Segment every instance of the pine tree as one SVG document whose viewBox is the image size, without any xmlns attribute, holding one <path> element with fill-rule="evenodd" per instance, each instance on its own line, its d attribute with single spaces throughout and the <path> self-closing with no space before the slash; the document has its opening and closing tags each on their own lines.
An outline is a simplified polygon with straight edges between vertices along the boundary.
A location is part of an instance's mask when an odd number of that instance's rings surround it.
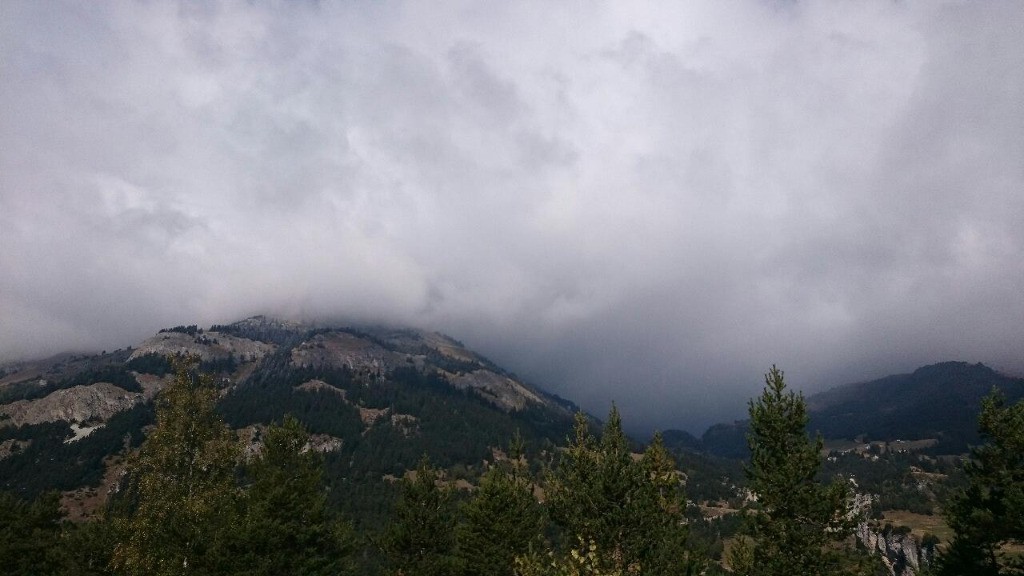
<svg viewBox="0 0 1024 576">
<path fill-rule="evenodd" d="M 617 409 L 612 407 L 599 442 L 590 434 L 588 422 L 582 414 L 577 415 L 573 438 L 548 487 L 548 500 L 553 519 L 562 527 L 568 541 L 566 546 L 598 563 L 600 571 L 660 575 L 693 574 L 702 565 L 686 548 L 687 532 L 683 517 L 684 505 L 681 482 L 673 463 L 658 439 L 638 462 L 631 453 Z"/>
<path fill-rule="evenodd" d="M 600 550 L 594 542 L 580 542 L 576 545 L 571 547 L 565 553 L 557 555 L 549 551 L 546 556 L 535 552 L 515 558 L 515 576 L 623 576 L 641 574 L 639 567 L 635 567 L 628 573 L 621 567 L 614 567 L 615 561 L 609 554 Z"/>
<path fill-rule="evenodd" d="M 48 492 L 41 495 L 33 502 L 27 502 L 7 492 L 0 492 L 0 561 L 4 574 L 19 575 L 57 574 L 58 561 L 54 554 L 57 549 L 61 534 L 60 524 L 62 516 L 59 505 L 59 494 L 55 492 Z"/>
<path fill-rule="evenodd" d="M 463 573 L 468 576 L 513 576 L 514 558 L 527 554 L 531 549 L 540 547 L 545 525 L 543 510 L 533 495 L 534 484 L 527 472 L 522 440 L 517 434 L 509 451 L 509 461 L 495 462 L 482 478 L 473 498 L 462 508 L 462 519 L 457 529 L 457 554 L 461 561 Z"/>
<path fill-rule="evenodd" d="M 1003 547 L 1008 544 L 1024 544 L 1024 400 L 1007 407 L 1001 394 L 995 391 L 983 401 L 979 421 L 979 428 L 985 443 L 972 451 L 972 459 L 964 465 L 969 484 L 946 504 L 946 519 L 956 534 L 949 547 L 940 557 L 938 572 L 944 576 L 967 574 L 982 576 L 1024 575 L 1024 554 L 1007 554 Z"/>
<path fill-rule="evenodd" d="M 742 553 L 733 557 L 733 568 L 739 573 L 754 576 L 791 576 L 797 574 L 811 576 L 841 573 L 844 563 L 830 543 L 846 538 L 852 531 L 854 520 L 847 511 L 848 491 L 847 485 L 837 480 L 825 486 L 815 479 L 821 467 L 823 442 L 820 436 L 813 441 L 808 438 L 806 428 L 809 419 L 804 396 L 786 390 L 783 372 L 773 366 L 765 378 L 766 385 L 761 396 L 749 404 L 750 422 L 748 441 L 751 453 L 749 465 L 745 469 L 750 489 L 757 497 L 757 505 L 746 529 L 755 542 L 744 562 Z"/>
<path fill-rule="evenodd" d="M 646 481 L 640 494 L 644 502 L 638 507 L 651 523 L 651 548 L 645 561 L 645 575 L 658 576 L 669 576 L 701 573 L 707 559 L 697 557 L 688 546 L 688 531 L 686 527 L 685 511 L 686 503 L 682 480 L 675 463 L 665 447 L 660 432 L 654 436 L 639 463 Z"/>
<path fill-rule="evenodd" d="M 327 506 L 327 497 L 323 481 L 323 463 L 320 455 L 308 449 L 309 435 L 297 420 L 289 415 L 281 425 L 272 425 L 264 432 L 262 453 L 248 467 L 249 484 L 241 502 L 241 519 L 234 561 L 245 574 L 258 575 L 299 574 L 315 576 L 339 573 L 347 568 L 354 544 L 350 527 L 336 518 Z"/>
<path fill-rule="evenodd" d="M 235 530 L 233 510 L 235 498 L 234 472 L 240 451 L 233 435 L 214 410 L 218 392 L 209 377 L 199 375 L 194 371 L 199 359 L 177 360 L 175 379 L 157 397 L 157 422 L 129 467 L 128 501 L 132 506 L 114 521 L 118 539 L 114 553 L 114 566 L 129 576 L 225 573 L 227 569 L 223 548 L 228 533 Z"/>
<path fill-rule="evenodd" d="M 613 406 L 599 442 L 590 432 L 589 423 L 581 412 L 576 415 L 573 435 L 548 487 L 547 499 L 552 517 L 563 530 L 569 546 L 574 546 L 576 541 L 592 543 L 613 566 L 606 567 L 620 569 L 626 566 L 625 549 L 629 547 L 624 540 L 631 539 L 633 528 L 627 517 L 631 486 L 638 483 L 639 470 L 631 466 L 632 462 L 617 410 Z"/>
<path fill-rule="evenodd" d="M 114 574 L 111 565 L 112 554 L 116 543 L 112 523 L 106 519 L 104 514 L 99 518 L 78 524 L 64 523 L 64 531 L 60 547 L 57 551 L 60 563 L 60 573 L 81 576 L 106 576 Z"/>
<path fill-rule="evenodd" d="M 401 492 L 392 514 L 391 523 L 382 541 L 382 548 L 391 574 L 405 576 L 449 576 L 458 572 L 458 565 L 454 552 L 454 515 L 450 488 L 439 486 L 439 474 L 430 464 L 429 460 L 425 455 L 421 460 L 414 476 L 403 478 Z"/>
</svg>

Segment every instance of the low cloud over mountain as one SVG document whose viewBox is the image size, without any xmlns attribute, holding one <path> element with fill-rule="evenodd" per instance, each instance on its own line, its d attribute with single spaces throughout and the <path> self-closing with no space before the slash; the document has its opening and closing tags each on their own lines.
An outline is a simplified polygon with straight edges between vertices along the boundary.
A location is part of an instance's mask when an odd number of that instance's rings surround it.
<svg viewBox="0 0 1024 576">
<path fill-rule="evenodd" d="M 230 322 L 253 313 L 420 325 L 452 334 L 502 364 L 601 415 L 614 399 L 629 421 L 692 429 L 738 415 L 772 361 L 785 368 L 794 385 L 807 388 L 867 379 L 945 359 L 980 361 L 1006 371 L 1023 371 L 1024 255 L 1024 6 L 1014 3 L 667 2 L 646 4 L 356 3 L 11 3 L 0 8 L 0 354 L 6 359 L 67 349 L 126 346 L 168 324 Z"/>
</svg>

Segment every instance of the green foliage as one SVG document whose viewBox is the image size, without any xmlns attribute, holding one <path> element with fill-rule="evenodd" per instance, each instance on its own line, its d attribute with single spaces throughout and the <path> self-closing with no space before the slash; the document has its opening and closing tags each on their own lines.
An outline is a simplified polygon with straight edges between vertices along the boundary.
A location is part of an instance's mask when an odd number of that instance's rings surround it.
<svg viewBox="0 0 1024 576">
<path fill-rule="evenodd" d="M 173 372 L 173 366 L 170 357 L 164 354 L 148 353 L 136 357 L 130 360 L 126 363 L 126 367 L 130 370 L 141 373 L 161 376 Z"/>
<path fill-rule="evenodd" d="M 859 436 L 869 436 L 876 439 L 937 439 L 937 444 L 925 451 L 932 454 L 959 454 L 967 451 L 968 445 L 979 442 L 975 417 L 981 405 L 982 398 L 994 387 L 1001 389 L 1011 402 L 1024 398 L 1024 379 L 1002 375 L 983 365 L 960 362 L 945 362 L 919 368 L 910 374 L 894 375 L 869 382 L 846 385 L 812 396 L 811 401 L 815 408 L 808 425 L 809 430 L 817 431 L 829 439 L 853 439 Z M 717 456 L 746 459 L 749 455 L 745 441 L 749 421 L 712 425 L 701 437 L 700 448 Z M 884 398 L 884 407 L 878 400 Z"/>
<path fill-rule="evenodd" d="M 671 460 L 658 438 L 640 461 L 633 459 L 617 411 L 613 406 L 599 441 L 591 435 L 586 417 L 578 413 L 572 439 L 548 485 L 548 502 L 552 517 L 568 537 L 595 547 L 601 571 L 639 571 L 645 574 L 687 574 L 700 565 L 686 552 L 685 543 L 687 534 L 683 519 L 684 503 L 680 479 Z"/>
<path fill-rule="evenodd" d="M 13 576 L 18 575 L 56 574 L 58 565 L 54 552 L 58 549 L 61 532 L 60 524 L 59 495 L 55 492 L 48 492 L 32 502 L 27 502 L 7 492 L 0 492 L 0 561 L 4 574 Z"/>
<path fill-rule="evenodd" d="M 211 574 L 223 571 L 223 548 L 227 534 L 236 529 L 233 509 L 235 498 L 234 473 L 240 447 L 214 409 L 218 393 L 209 378 L 193 373 L 194 359 L 177 363 L 175 380 L 163 390 L 157 400 L 156 426 L 149 434 L 130 466 L 129 499 L 136 505 L 114 520 L 118 538 L 114 554 L 114 564 L 127 575 Z"/>
<path fill-rule="evenodd" d="M 189 325 L 187 326 L 181 325 L 170 328 L 164 329 L 160 329 L 157 333 L 180 333 L 185 334 L 190 336 L 194 336 L 198 333 L 204 332 L 195 325 Z"/>
<path fill-rule="evenodd" d="M 833 453 L 825 464 L 819 478 L 840 476 L 856 478 L 859 493 L 874 494 L 872 510 L 878 514 L 883 510 L 906 510 L 919 514 L 930 515 L 935 514 L 938 500 L 948 484 L 955 481 L 947 478 L 940 480 L 921 477 L 915 470 L 947 476 L 956 472 L 956 466 L 944 460 L 933 459 L 913 452 L 899 452 L 891 450 L 868 458 L 855 452 Z"/>
<path fill-rule="evenodd" d="M 646 449 L 638 465 L 643 473 L 643 479 L 636 493 L 636 505 L 648 524 L 648 536 L 654 540 L 641 562 L 645 574 L 660 576 L 694 574 L 704 567 L 705 559 L 699 558 L 692 552 L 688 529 L 684 528 L 686 522 L 685 513 L 686 500 L 681 479 L 674 461 L 665 448 L 659 432 Z"/>
<path fill-rule="evenodd" d="M 113 551 L 116 544 L 116 536 L 112 523 L 105 517 L 77 524 L 65 522 L 62 544 L 58 551 L 60 569 L 59 573 L 80 576 L 106 576 L 114 574 L 111 564 Z"/>
<path fill-rule="evenodd" d="M 338 519 L 328 507 L 323 481 L 323 464 L 319 454 L 307 449 L 309 435 L 295 418 L 287 416 L 282 424 L 269 427 L 263 436 L 263 447 L 260 455 L 247 469 L 249 484 L 241 501 L 241 520 L 237 533 L 231 535 L 237 545 L 232 555 L 236 572 L 257 576 L 291 573 L 313 576 L 335 574 L 345 569 L 354 544 L 350 528 Z"/>
<path fill-rule="evenodd" d="M 83 371 L 65 381 L 61 387 L 66 388 L 82 385 L 88 385 L 101 382 L 106 382 L 130 392 L 142 392 L 142 388 L 124 364 L 107 364 L 94 369 Z"/>
<path fill-rule="evenodd" d="M 534 497 L 534 484 L 528 473 L 522 447 L 522 440 L 516 435 L 509 453 L 509 461 L 495 463 L 482 478 L 473 498 L 462 507 L 461 520 L 456 532 L 457 554 L 461 561 L 463 572 L 466 576 L 513 576 L 514 558 L 527 554 L 531 549 L 540 547 L 546 522 L 543 509 Z"/>
<path fill-rule="evenodd" d="M 141 443 L 143 436 L 142 429 L 154 421 L 153 405 L 140 404 L 128 410 L 115 415 L 103 426 L 95 430 L 88 436 L 72 443 L 64 443 L 73 434 L 68 424 L 62 421 L 22 426 L 18 428 L 0 428 L 0 442 L 8 439 L 31 440 L 30 444 L 13 455 L 0 460 L 0 489 L 15 492 L 20 498 L 33 499 L 47 490 L 70 490 L 84 486 L 98 486 L 102 479 L 105 458 L 126 446 L 135 447 Z"/>
<path fill-rule="evenodd" d="M 979 431 L 985 443 L 973 449 L 971 459 L 964 466 L 968 484 L 947 503 L 946 512 L 947 521 L 955 533 L 954 539 L 939 561 L 939 573 L 943 575 L 972 574 L 981 576 L 1012 575 L 1024 575 L 1024 556 L 1007 554 L 1003 548 L 1007 544 L 1024 544 L 1024 400 L 1008 406 L 1000 393 L 994 391 L 983 401 L 979 421 Z"/>
<path fill-rule="evenodd" d="M 565 554 L 555 555 L 552 551 L 546 556 L 534 553 L 515 558 L 514 572 L 515 576 L 625 576 L 629 574 L 641 574 L 639 567 L 634 566 L 627 572 L 620 566 L 616 566 L 614 555 L 600 549 L 593 541 L 585 542 L 581 540 L 578 545 L 571 547 Z"/>
<path fill-rule="evenodd" d="M 966 452 L 968 445 L 979 442 L 976 418 L 985 395 L 994 387 L 1001 388 L 1013 402 L 1024 397 L 1024 380 L 1003 375 L 982 364 L 969 364 L 965 362 L 945 362 L 919 368 L 910 374 L 894 375 L 870 382 L 840 387 L 816 396 L 814 400 L 821 407 L 812 415 L 811 430 L 817 429 L 827 438 L 854 438 L 862 433 L 881 439 L 938 439 L 940 444 L 933 449 L 935 454 L 956 454 Z M 881 410 L 878 401 L 881 397 L 885 399 L 887 409 Z"/>
<path fill-rule="evenodd" d="M 701 445 L 707 452 L 723 458 L 744 459 L 749 457 L 749 449 L 746 439 L 748 433 L 749 421 L 738 421 L 731 423 L 721 423 L 713 425 L 706 430 L 701 438 Z"/>
<path fill-rule="evenodd" d="M 508 413 L 499 410 L 472 392 L 455 389 L 442 374 L 430 368 L 398 367 L 367 383 L 363 374 L 344 368 L 293 366 L 289 350 L 267 356 L 251 376 L 222 399 L 219 409 L 232 428 L 278 420 L 290 412 L 312 432 L 325 434 L 344 439 L 341 449 L 324 457 L 330 505 L 337 507 L 361 530 L 373 530 L 385 526 L 397 489 L 381 479 L 386 475 L 399 476 L 414 468 L 425 453 L 438 467 L 471 466 L 491 457 L 491 448 L 505 443 L 517 430 L 521 430 L 527 450 L 537 451 L 542 444 L 564 436 L 570 425 L 570 416 L 558 409 L 536 406 Z M 359 407 L 388 411 L 368 427 L 360 417 Z M 311 392 L 297 387 L 313 379 L 330 385 Z M 472 477 L 480 472 L 474 467 Z"/>
<path fill-rule="evenodd" d="M 454 551 L 454 510 L 451 490 L 446 486 L 439 486 L 440 476 L 430 463 L 428 457 L 423 457 L 413 477 L 403 477 L 400 497 L 394 507 L 390 525 L 381 543 L 390 574 L 405 576 L 449 576 L 458 572 L 458 563 Z"/>
<path fill-rule="evenodd" d="M 765 378 L 766 385 L 761 397 L 750 402 L 750 432 L 748 437 L 751 459 L 746 469 L 749 487 L 757 498 L 757 504 L 749 518 L 748 531 L 754 540 L 752 550 L 742 546 L 733 555 L 732 564 L 738 573 L 759 576 L 823 575 L 840 573 L 841 562 L 828 543 L 846 538 L 852 532 L 853 520 L 847 514 L 848 488 L 839 480 L 825 486 L 815 479 L 821 466 L 822 439 L 811 440 L 806 436 L 807 410 L 803 396 L 786 390 L 782 372 L 773 366 Z"/>
</svg>

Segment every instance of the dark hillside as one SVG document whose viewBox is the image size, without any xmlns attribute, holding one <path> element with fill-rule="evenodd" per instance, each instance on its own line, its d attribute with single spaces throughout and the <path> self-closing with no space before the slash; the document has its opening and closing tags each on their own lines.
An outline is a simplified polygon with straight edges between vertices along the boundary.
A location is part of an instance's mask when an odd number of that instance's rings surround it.
<svg viewBox="0 0 1024 576">
<path fill-rule="evenodd" d="M 896 375 L 869 382 L 842 386 L 808 398 L 812 414 L 811 429 L 818 430 L 827 438 L 855 438 L 862 435 L 879 440 L 913 440 L 933 438 L 940 440 L 936 450 L 957 453 L 965 451 L 968 445 L 978 443 L 977 419 L 982 399 L 994 388 L 1000 389 L 1011 403 L 1024 397 L 1024 379 L 1005 376 L 982 364 L 969 364 L 965 362 L 946 362 L 920 368 L 910 374 Z"/>
<path fill-rule="evenodd" d="M 1010 404 L 1024 397 L 1024 379 L 1003 375 L 982 364 L 971 364 L 964 362 L 945 362 L 920 368 L 909 374 L 894 375 L 867 382 L 844 385 L 807 397 L 811 418 L 808 431 L 821 433 L 825 439 L 872 440 L 887 441 L 936 439 L 937 443 L 926 450 L 934 454 L 957 454 L 966 452 L 969 446 L 979 442 L 977 416 L 983 398 L 996 388 L 1002 391 Z M 728 458 L 747 458 L 746 436 L 747 426 L 746 420 L 713 425 L 704 433 L 697 445 L 680 435 L 679 446 Z"/>
</svg>

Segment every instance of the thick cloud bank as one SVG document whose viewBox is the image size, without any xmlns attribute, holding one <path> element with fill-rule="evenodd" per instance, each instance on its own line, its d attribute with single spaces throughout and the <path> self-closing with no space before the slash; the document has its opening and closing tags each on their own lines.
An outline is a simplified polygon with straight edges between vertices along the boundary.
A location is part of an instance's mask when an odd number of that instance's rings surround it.
<svg viewBox="0 0 1024 576">
<path fill-rule="evenodd" d="M 739 416 L 773 361 L 802 389 L 877 376 L 944 359 L 980 360 L 1007 371 L 1024 370 L 1024 27 L 1024 4 L 1017 2 L 515 2 L 42 2 L 10 0 L 0 6 L 0 358 L 78 347 L 119 348 L 170 324 L 230 321 L 254 313 L 408 323 L 445 330 L 524 375 L 600 414 L 615 400 L 631 422 L 698 429 L 712 421 Z"/>
</svg>

